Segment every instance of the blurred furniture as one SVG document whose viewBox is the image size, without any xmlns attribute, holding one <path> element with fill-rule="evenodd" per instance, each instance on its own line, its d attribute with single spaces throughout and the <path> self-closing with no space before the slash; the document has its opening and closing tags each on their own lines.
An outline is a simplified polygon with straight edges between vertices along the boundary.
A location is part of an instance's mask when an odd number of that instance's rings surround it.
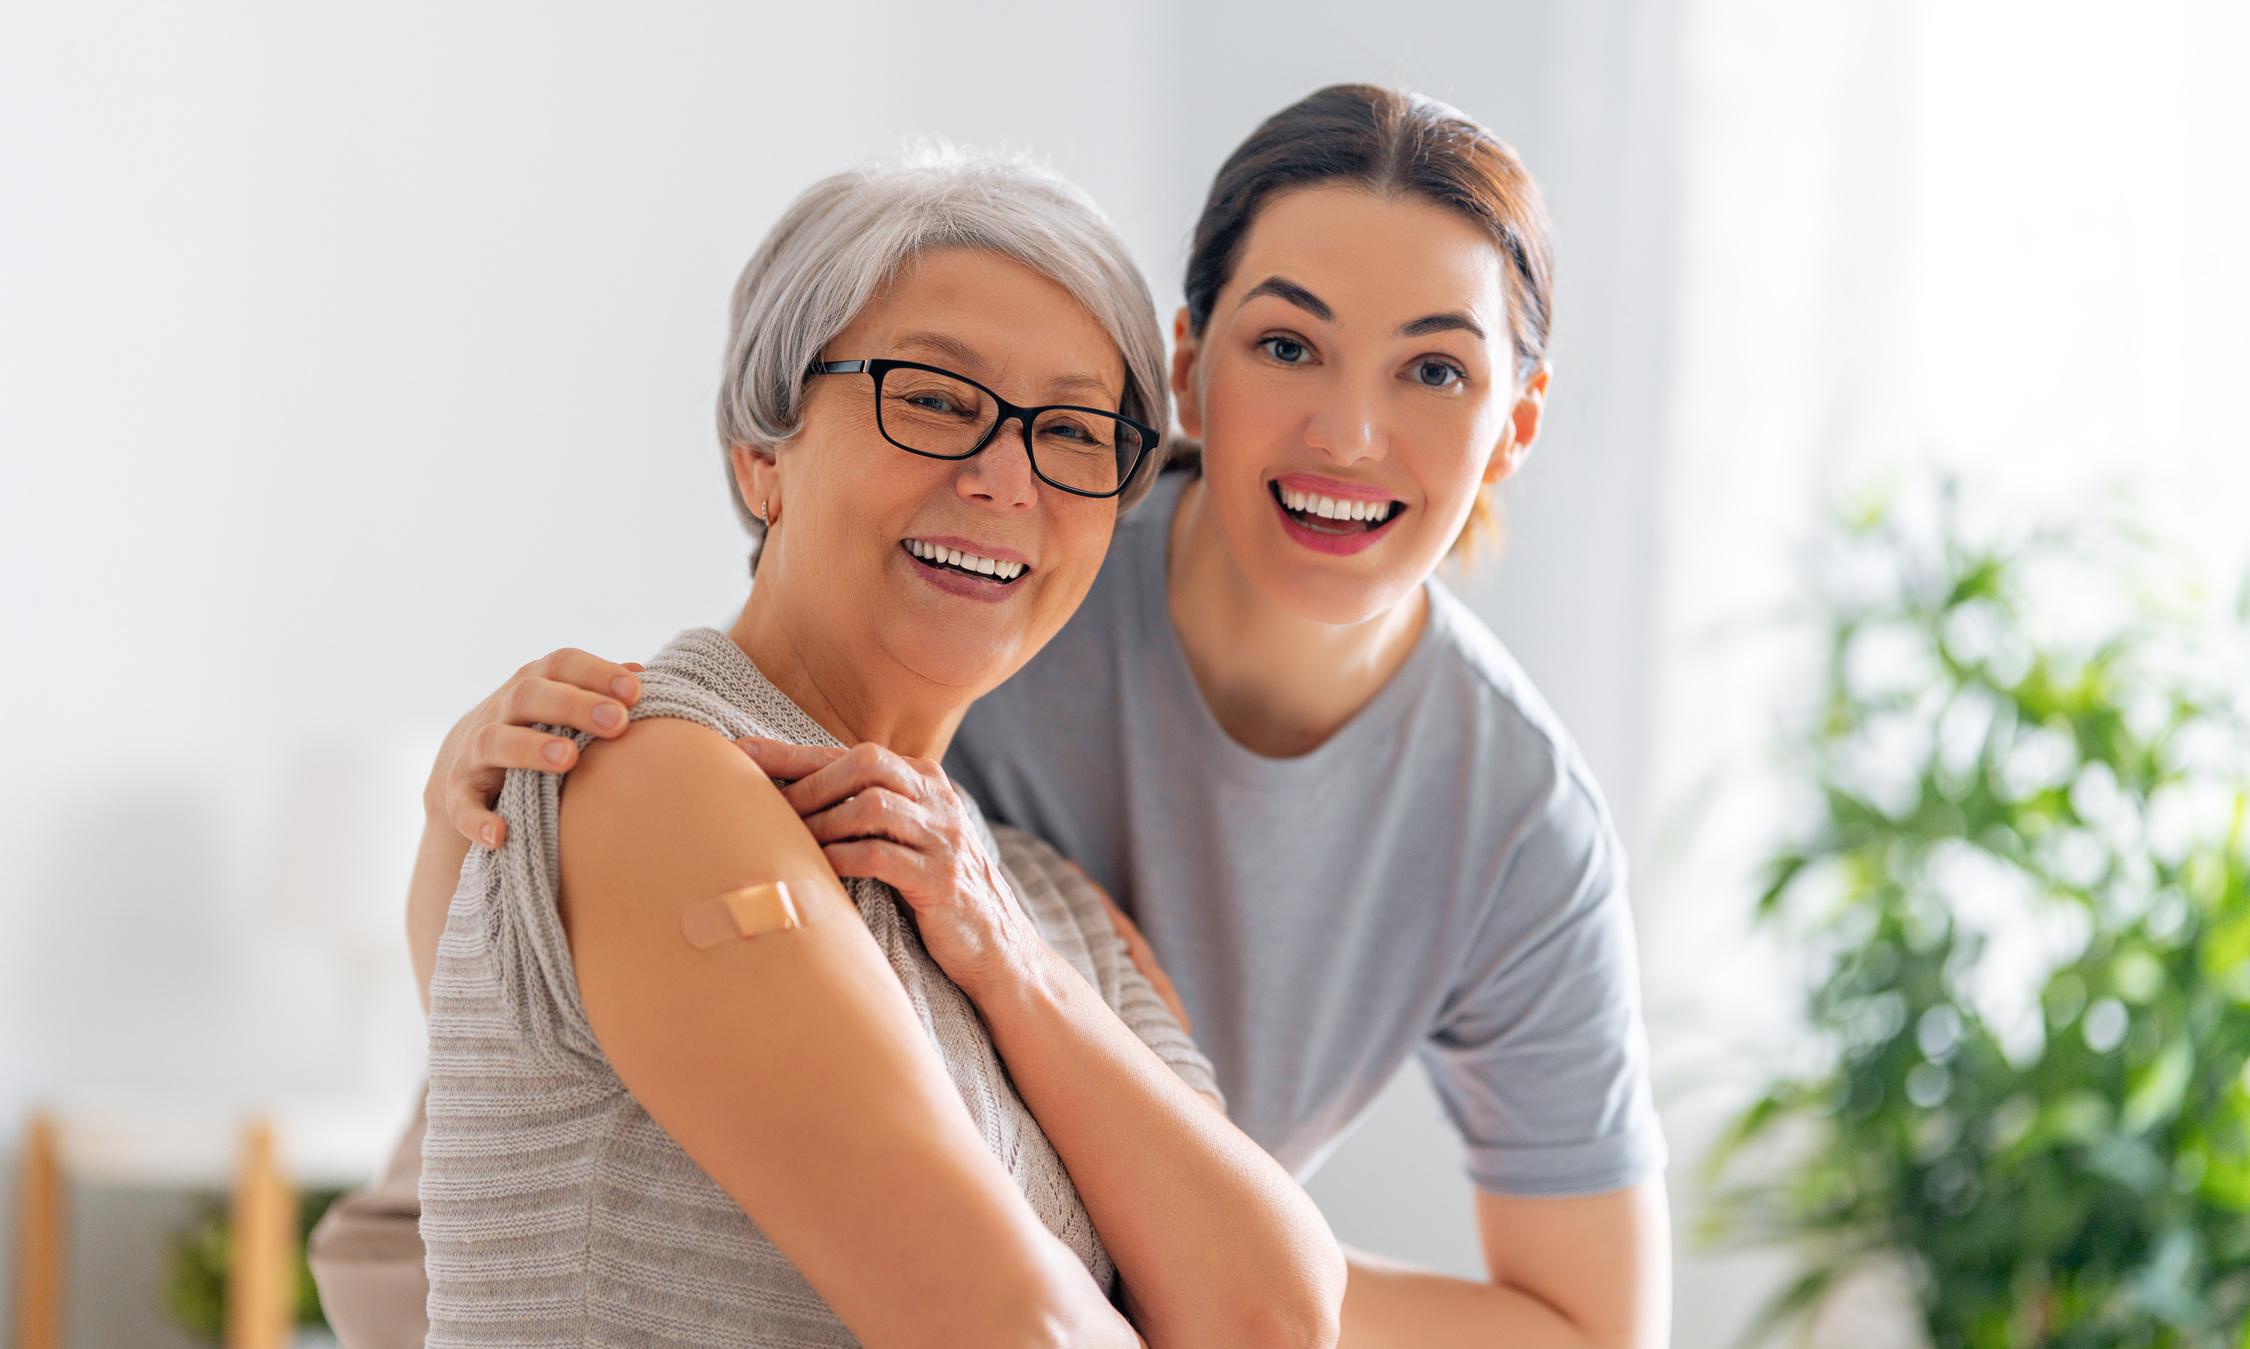
<svg viewBox="0 0 2250 1349">
<path fill-rule="evenodd" d="M 25 1133 L 19 1187 L 14 1349 L 65 1349 L 68 1296 L 69 1188 L 75 1183 L 228 1191 L 232 1247 L 227 1290 L 226 1349 L 287 1349 L 295 1334 L 299 1185 L 337 1187 L 366 1183 L 398 1128 L 396 1112 L 353 1101 L 300 1101 L 248 1116 L 218 1103 L 120 1098 L 87 1101 L 35 1113 Z"/>
<path fill-rule="evenodd" d="M 24 1142 L 18 1191 L 17 1276 L 14 1289 L 14 1349 L 62 1349 L 62 1306 L 65 1275 L 65 1221 L 63 1183 L 53 1120 L 43 1114 L 32 1118 Z"/>
</svg>

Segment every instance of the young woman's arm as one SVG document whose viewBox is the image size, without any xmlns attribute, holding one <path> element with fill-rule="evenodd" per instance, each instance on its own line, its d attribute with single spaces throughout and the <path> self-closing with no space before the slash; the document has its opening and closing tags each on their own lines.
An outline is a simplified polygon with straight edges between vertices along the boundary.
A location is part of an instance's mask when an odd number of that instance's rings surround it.
<svg viewBox="0 0 2250 1349">
<path fill-rule="evenodd" d="M 602 1051 L 639 1104 L 766 1233 L 862 1342 L 871 1345 L 1134 1345 L 1135 1337 L 1073 1254 L 1043 1226 L 981 1138 L 894 974 L 805 827 L 767 778 L 722 737 L 688 722 L 652 718 L 627 737 L 590 746 L 565 788 L 560 836 L 561 906 L 582 997 Z M 787 882 L 803 925 L 698 948 L 682 932 L 689 907 L 741 887 Z"/>
<path fill-rule="evenodd" d="M 1661 1178 L 1596 1196 L 1545 1199 L 1478 1194 L 1478 1218 L 1490 1282 L 1452 1278 L 1352 1250 L 1340 1349 L 1467 1349 L 1503 1345 L 1516 1349 L 1664 1349 L 1670 1330 L 1669 1217 Z"/>
<path fill-rule="evenodd" d="M 896 887 L 915 909 L 925 945 L 983 1015 L 1016 1088 L 1062 1159 L 1120 1273 L 1134 1322 L 1155 1349 L 1328 1345 L 1334 1343 L 1345 1274 L 1341 1252 L 1309 1197 L 1278 1164 L 1168 1068 L 1119 1018 L 1087 980 L 1042 940 L 1012 896 L 1005 893 L 940 766 L 864 745 L 845 751 L 745 740 L 762 773 L 792 781 L 781 796 L 807 820 L 838 874 L 872 876 Z"/>
<path fill-rule="evenodd" d="M 1383 1349 L 1387 1346 L 1557 1345 L 1577 1349 L 1665 1349 L 1670 1323 L 1669 1217 L 1662 1181 L 1653 1180 L 1625 1190 L 1580 1198 L 1538 1199 L 1479 1193 L 1476 1204 L 1489 1281 L 1454 1278 L 1346 1247 L 1350 1280 L 1343 1306 L 1342 1349 Z M 1187 1024 L 1169 983 L 1145 937 L 1104 894 L 1104 901 L 1134 963 Z"/>
<path fill-rule="evenodd" d="M 609 739 L 622 734 L 628 724 L 626 709 L 640 698 L 639 663 L 612 663 L 576 649 L 560 649 L 524 667 L 457 723 L 444 740 L 424 792 L 425 826 L 410 883 L 407 910 L 409 947 L 425 1011 L 436 952 L 463 863 L 473 840 L 497 848 L 506 838 L 506 822 L 490 808 L 508 769 L 567 771 L 579 758 L 574 740 L 533 729 L 533 723 L 566 726 Z"/>
</svg>

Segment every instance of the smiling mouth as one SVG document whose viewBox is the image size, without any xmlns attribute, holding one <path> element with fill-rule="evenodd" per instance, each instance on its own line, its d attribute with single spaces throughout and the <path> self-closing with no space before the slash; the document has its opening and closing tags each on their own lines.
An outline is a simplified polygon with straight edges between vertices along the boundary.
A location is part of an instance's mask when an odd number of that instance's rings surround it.
<svg viewBox="0 0 2250 1349">
<path fill-rule="evenodd" d="M 1387 525 L 1404 512 L 1404 504 L 1395 500 L 1378 502 L 1327 497 L 1318 494 L 1288 491 L 1277 481 L 1269 482 L 1269 491 L 1277 503 L 1293 522 L 1310 531 L 1323 534 L 1343 535 L 1371 533 Z"/>
<path fill-rule="evenodd" d="M 910 538 L 901 541 L 901 547 L 919 562 L 934 569 L 1003 585 L 1012 584 L 1031 570 L 1026 564 L 994 559 Z"/>
</svg>

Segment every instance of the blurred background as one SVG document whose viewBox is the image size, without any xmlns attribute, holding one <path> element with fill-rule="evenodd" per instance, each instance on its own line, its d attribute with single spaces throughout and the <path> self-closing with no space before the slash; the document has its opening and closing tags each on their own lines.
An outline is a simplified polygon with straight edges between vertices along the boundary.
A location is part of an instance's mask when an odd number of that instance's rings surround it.
<svg viewBox="0 0 2250 1349">
<path fill-rule="evenodd" d="M 1875 484 L 1953 474 L 1999 533 L 2123 502 L 2224 594 L 2250 556 L 2250 5 L 2237 0 L 1886 0 L 1505 0 L 1454 6 L 1134 0 L 1108 5 L 185 5 L 0 3 L 0 701 L 13 728 L 0 793 L 0 1154 L 37 1104 L 176 1137 L 258 1108 L 295 1120 L 307 1183 L 344 1183 L 377 1164 L 419 1078 L 420 1022 L 398 928 L 422 776 L 443 727 L 519 665 L 560 644 L 641 659 L 682 626 L 726 622 L 743 596 L 743 541 L 725 499 L 710 417 L 728 285 L 781 206 L 808 182 L 921 134 L 1029 149 L 1085 185 L 1120 225 L 1169 315 L 1200 196 L 1223 156 L 1267 113 L 1341 79 L 1404 84 L 1454 103 L 1516 144 L 1545 191 L 1560 243 L 1554 380 L 1546 438 L 1508 495 L 1509 547 L 1459 583 L 1580 739 L 1633 852 L 1647 1002 L 1683 1237 L 1675 1344 L 1725 1346 L 1799 1263 L 1792 1251 L 1700 1249 L 1697 1160 L 1769 1076 L 1761 1053 L 1802 1021 L 1805 979 L 1785 942 L 1747 936 L 1764 865 L 1802 818 L 1774 748 L 1793 700 L 1817 683 L 1819 644 L 1762 626 L 1805 598 L 1806 555 L 1836 501 Z M 1410 1069 L 1311 1184 L 1347 1242 L 1465 1274 L 1478 1269 L 1467 1180 L 1427 1085 Z M 185 1220 L 176 1190 L 210 1169 L 124 1142 L 110 1173 L 89 1161 L 73 1241 L 73 1343 L 169 1344 L 161 1234 Z M 1870 1312 L 1854 1342 L 1902 1331 Z"/>
</svg>

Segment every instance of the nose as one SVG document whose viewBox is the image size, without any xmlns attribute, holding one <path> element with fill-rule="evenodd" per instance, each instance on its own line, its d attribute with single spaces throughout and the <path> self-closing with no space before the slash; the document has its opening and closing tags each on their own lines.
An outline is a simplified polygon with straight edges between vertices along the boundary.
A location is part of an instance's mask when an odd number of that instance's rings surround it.
<svg viewBox="0 0 2250 1349">
<path fill-rule="evenodd" d="M 975 504 L 1007 510 L 1030 508 L 1038 499 L 1038 482 L 1032 470 L 1020 419 L 1012 419 L 996 427 L 984 450 L 961 462 L 956 478 L 956 490 L 964 500 Z"/>
<path fill-rule="evenodd" d="M 1341 380 L 1334 386 L 1332 400 L 1309 416 L 1305 433 L 1308 446 L 1321 451 L 1338 465 L 1348 465 L 1381 456 L 1383 436 L 1379 415 L 1380 400 L 1355 380 Z"/>
</svg>

